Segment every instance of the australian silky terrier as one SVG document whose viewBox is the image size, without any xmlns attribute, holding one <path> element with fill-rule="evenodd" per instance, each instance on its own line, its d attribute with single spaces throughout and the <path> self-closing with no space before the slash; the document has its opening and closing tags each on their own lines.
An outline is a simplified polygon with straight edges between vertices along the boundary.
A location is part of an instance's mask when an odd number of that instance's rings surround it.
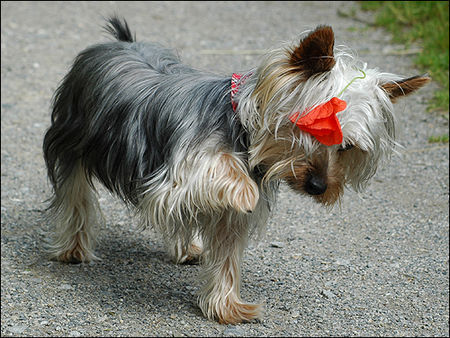
<svg viewBox="0 0 450 338">
<path fill-rule="evenodd" d="M 185 66 L 172 51 L 157 44 L 136 42 L 126 22 L 112 16 L 105 28 L 117 41 L 94 45 L 81 52 L 54 95 L 51 125 L 46 133 L 43 146 L 48 173 L 54 192 L 49 208 L 55 225 L 50 246 L 52 258 L 66 262 L 85 262 L 96 259 L 93 249 L 95 238 L 93 228 L 100 216 L 93 178 L 138 211 L 143 225 L 150 225 L 160 230 L 173 260 L 178 263 L 199 260 L 203 267 L 203 284 L 198 297 L 198 304 L 205 316 L 223 323 L 237 323 L 261 317 L 261 305 L 245 303 L 240 296 L 241 262 L 249 237 L 265 228 L 280 182 L 284 181 L 294 190 L 310 196 L 324 205 L 332 205 L 340 199 L 346 185 L 360 192 L 375 173 L 381 160 L 389 157 L 396 145 L 393 101 L 424 86 L 430 79 L 426 75 L 406 78 L 368 68 L 347 50 L 334 48 L 334 33 L 330 26 L 321 26 L 305 35 L 299 44 L 269 51 L 259 66 L 246 73 L 222 76 Z"/>
</svg>

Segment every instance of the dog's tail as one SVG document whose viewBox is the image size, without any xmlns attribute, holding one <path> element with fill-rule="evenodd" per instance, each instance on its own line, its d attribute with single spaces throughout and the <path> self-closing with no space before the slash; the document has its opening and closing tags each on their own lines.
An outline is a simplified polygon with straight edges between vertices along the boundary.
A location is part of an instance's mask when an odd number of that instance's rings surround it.
<svg viewBox="0 0 450 338">
<path fill-rule="evenodd" d="M 119 41 L 130 42 L 135 42 L 136 38 L 133 36 L 125 19 L 120 20 L 117 16 L 113 16 L 108 19 L 107 20 L 108 24 L 104 27 L 105 31 L 110 34 Z"/>
</svg>

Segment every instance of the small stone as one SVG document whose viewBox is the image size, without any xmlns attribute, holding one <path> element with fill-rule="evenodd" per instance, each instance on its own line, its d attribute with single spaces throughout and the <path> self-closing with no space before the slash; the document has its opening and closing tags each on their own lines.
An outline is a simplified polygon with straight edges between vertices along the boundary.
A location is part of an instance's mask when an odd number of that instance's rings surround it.
<svg viewBox="0 0 450 338">
<path fill-rule="evenodd" d="M 70 331 L 68 334 L 69 336 L 74 337 L 80 337 L 81 335 L 82 334 L 78 331 L 74 330 L 75 331 Z"/>
<path fill-rule="evenodd" d="M 285 245 L 281 242 L 273 241 L 275 242 L 271 242 L 270 245 L 272 247 L 279 248 L 283 248 L 284 246 Z"/>
<path fill-rule="evenodd" d="M 19 334 L 19 335 L 23 333 L 26 329 L 27 327 L 23 325 L 16 325 L 7 329 L 9 330 L 9 331 L 14 334 Z"/>
<path fill-rule="evenodd" d="M 346 259 L 344 259 L 338 258 L 335 262 L 336 265 L 347 266 L 351 265 L 350 264 L 350 260 Z"/>
<path fill-rule="evenodd" d="M 332 291 L 327 290 L 323 290 L 322 289 L 321 294 L 324 296 L 329 299 L 332 298 L 336 297 L 334 296 L 336 295 L 331 292 Z"/>
<path fill-rule="evenodd" d="M 68 284 L 67 284 L 62 284 L 56 288 L 64 290 L 70 290 L 74 288 L 70 285 Z"/>
<path fill-rule="evenodd" d="M 223 332 L 223 336 L 230 336 L 241 337 L 246 336 L 244 330 L 237 326 L 228 325 Z"/>
</svg>

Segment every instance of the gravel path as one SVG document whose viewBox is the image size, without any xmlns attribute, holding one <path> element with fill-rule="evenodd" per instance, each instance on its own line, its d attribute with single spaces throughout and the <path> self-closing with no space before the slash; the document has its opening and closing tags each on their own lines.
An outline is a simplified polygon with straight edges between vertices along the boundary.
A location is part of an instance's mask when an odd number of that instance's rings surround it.
<svg viewBox="0 0 450 338">
<path fill-rule="evenodd" d="M 247 249 L 243 269 L 243 296 L 245 300 L 265 302 L 266 315 L 261 322 L 226 326 L 204 319 L 195 304 L 198 266 L 174 266 L 166 257 L 160 238 L 151 230 L 140 232 L 136 230 L 136 221 L 120 202 L 101 189 L 101 205 L 107 217 L 107 225 L 100 234 L 97 252 L 103 260 L 94 264 L 68 265 L 48 261 L 42 249 L 42 240 L 48 225 L 43 222 L 44 200 L 50 196 L 41 149 L 43 134 L 49 123 L 49 102 L 53 92 L 77 53 L 90 44 L 107 40 L 101 31 L 102 17 L 116 12 L 126 17 L 139 39 L 153 40 L 178 49 L 184 61 L 196 67 L 226 73 L 248 69 L 258 61 L 259 55 L 242 51 L 267 49 L 284 41 L 295 40 L 300 33 L 319 24 L 333 25 L 338 44 L 345 44 L 354 49 L 373 67 L 410 76 L 420 73 L 412 66 L 412 56 L 392 52 L 404 47 L 393 45 L 384 31 L 338 15 L 338 10 L 349 14 L 357 5 L 351 2 L 220 2 L 124 3 L 111 1 L 98 3 L 58 2 L 45 3 L 1 2 L 1 335 L 28 336 L 305 336 L 449 336 L 449 269 L 448 206 L 449 153 L 448 144 L 428 144 L 427 137 L 448 131 L 448 122 L 438 115 L 426 112 L 426 103 L 436 88 L 433 83 L 396 107 L 402 127 L 399 140 L 405 147 L 404 155 L 394 157 L 390 165 L 379 171 L 367 192 L 359 196 L 349 191 L 345 196 L 342 207 L 328 211 L 304 197 L 299 197 L 283 187 L 265 238 Z M 207 50 L 233 50 L 237 53 L 211 54 Z M 356 10 L 357 16 L 370 21 L 370 15 Z"/>
</svg>

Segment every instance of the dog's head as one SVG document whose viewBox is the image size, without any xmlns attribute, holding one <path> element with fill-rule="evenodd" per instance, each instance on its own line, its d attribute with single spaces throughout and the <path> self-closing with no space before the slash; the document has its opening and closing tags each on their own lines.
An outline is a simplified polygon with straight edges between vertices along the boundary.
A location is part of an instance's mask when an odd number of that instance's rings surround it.
<svg viewBox="0 0 450 338">
<path fill-rule="evenodd" d="M 262 164 L 267 168 L 265 179 L 283 179 L 295 190 L 314 196 L 317 201 L 329 205 L 337 202 L 346 184 L 358 191 L 365 187 L 368 181 L 375 173 L 380 161 L 389 157 L 396 145 L 393 105 L 397 99 L 415 91 L 430 81 L 428 76 L 417 76 L 405 79 L 393 74 L 380 72 L 376 69 L 371 69 L 348 52 L 339 49 L 335 54 L 333 30 L 329 27 L 321 26 L 306 36 L 297 46 L 275 50 L 269 54 L 248 81 L 249 85 L 245 85 L 240 96 L 238 115 L 251 134 L 250 166 Z"/>
</svg>

